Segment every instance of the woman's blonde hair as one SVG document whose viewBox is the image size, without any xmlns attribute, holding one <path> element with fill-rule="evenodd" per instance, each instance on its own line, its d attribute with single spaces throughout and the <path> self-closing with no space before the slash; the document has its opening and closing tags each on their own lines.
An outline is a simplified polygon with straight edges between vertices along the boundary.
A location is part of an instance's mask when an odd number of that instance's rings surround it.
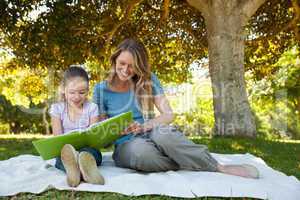
<svg viewBox="0 0 300 200">
<path fill-rule="evenodd" d="M 112 86 L 117 75 L 116 72 L 116 60 L 122 52 L 127 51 L 131 53 L 134 59 L 133 68 L 135 74 L 130 81 L 133 81 L 135 95 L 136 95 L 142 111 L 145 120 L 152 118 L 154 106 L 153 105 L 152 85 L 151 76 L 151 69 L 150 69 L 148 52 L 144 46 L 140 41 L 133 39 L 127 39 L 120 43 L 114 53 L 111 55 L 110 60 L 112 68 L 111 72 L 107 79 L 109 86 Z"/>
</svg>

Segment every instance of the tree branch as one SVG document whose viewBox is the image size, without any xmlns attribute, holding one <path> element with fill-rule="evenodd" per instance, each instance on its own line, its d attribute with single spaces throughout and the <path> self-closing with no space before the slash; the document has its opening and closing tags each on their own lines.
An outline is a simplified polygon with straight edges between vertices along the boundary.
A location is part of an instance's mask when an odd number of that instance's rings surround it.
<svg viewBox="0 0 300 200">
<path fill-rule="evenodd" d="M 188 4 L 195 8 L 203 14 L 203 16 L 208 16 L 208 10 L 209 8 L 207 0 L 187 0 Z"/>
<path fill-rule="evenodd" d="M 160 23 L 166 22 L 167 19 L 169 15 L 169 12 L 170 0 L 164 0 L 163 8 L 163 12 L 162 16 L 160 20 Z"/>
<path fill-rule="evenodd" d="M 285 32 L 293 30 L 294 31 L 296 40 L 298 40 L 300 43 L 300 33 L 299 29 L 298 24 L 300 20 L 300 6 L 297 2 L 297 0 L 292 0 L 292 7 L 294 11 L 294 16 L 292 20 L 278 32 Z"/>
<path fill-rule="evenodd" d="M 246 0 L 241 6 L 242 19 L 242 24 L 245 25 L 248 21 L 255 13 L 258 9 L 260 7 L 264 4 L 266 0 Z"/>
<path fill-rule="evenodd" d="M 293 28 L 295 33 L 296 40 L 300 41 L 300 32 L 298 27 L 298 23 L 300 20 L 300 7 L 297 1 L 298 0 L 292 0 L 292 4 L 295 14 L 295 15 L 292 21 L 288 24 L 288 28 Z"/>
<path fill-rule="evenodd" d="M 132 13 L 135 6 L 139 4 L 139 3 L 143 1 L 144 0 L 131 0 L 133 1 L 129 2 L 127 7 L 124 13 L 124 17 L 117 23 L 116 23 L 110 32 L 106 33 L 107 37 L 107 44 L 108 46 L 113 37 L 116 32 L 119 28 L 120 27 L 128 21 L 128 19 Z"/>
<path fill-rule="evenodd" d="M 170 0 L 164 0 L 163 9 L 164 10 L 160 11 L 162 13 L 157 27 L 156 26 L 156 31 L 157 31 L 162 28 L 160 27 L 163 26 L 166 22 L 169 15 L 170 5 Z"/>
<path fill-rule="evenodd" d="M 186 27 L 184 28 L 180 27 L 181 29 L 185 31 L 189 34 L 196 40 L 197 40 L 197 38 L 193 32 L 192 28 L 190 27 Z M 202 37 L 199 41 L 198 39 L 200 45 L 203 49 L 207 51 L 208 49 L 209 48 L 204 45 L 204 39 L 206 38 Z"/>
</svg>

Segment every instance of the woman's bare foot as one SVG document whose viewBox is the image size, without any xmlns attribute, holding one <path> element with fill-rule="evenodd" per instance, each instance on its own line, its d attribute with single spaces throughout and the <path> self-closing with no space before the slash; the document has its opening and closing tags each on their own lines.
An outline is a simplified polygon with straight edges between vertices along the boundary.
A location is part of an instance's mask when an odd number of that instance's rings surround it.
<svg viewBox="0 0 300 200">
<path fill-rule="evenodd" d="M 259 172 L 255 166 L 247 164 L 237 165 L 221 165 L 219 164 L 217 168 L 218 171 L 222 173 L 239 176 L 247 178 L 252 178 L 256 179 L 259 178 Z"/>
</svg>

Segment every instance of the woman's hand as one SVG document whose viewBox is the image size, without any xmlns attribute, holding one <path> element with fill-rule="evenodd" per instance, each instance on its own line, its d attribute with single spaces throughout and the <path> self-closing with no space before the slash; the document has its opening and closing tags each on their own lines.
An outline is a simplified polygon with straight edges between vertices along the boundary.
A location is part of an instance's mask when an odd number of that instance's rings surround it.
<svg viewBox="0 0 300 200">
<path fill-rule="evenodd" d="M 134 121 L 136 122 L 131 123 L 122 133 L 121 131 L 121 135 L 126 135 L 130 133 L 137 134 L 144 132 L 144 128 L 143 125 L 138 122 Z"/>
</svg>

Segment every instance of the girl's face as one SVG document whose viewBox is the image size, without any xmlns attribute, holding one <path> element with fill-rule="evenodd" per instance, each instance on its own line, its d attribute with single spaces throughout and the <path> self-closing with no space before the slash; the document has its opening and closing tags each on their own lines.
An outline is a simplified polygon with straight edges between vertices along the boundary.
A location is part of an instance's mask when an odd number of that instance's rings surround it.
<svg viewBox="0 0 300 200">
<path fill-rule="evenodd" d="M 133 67 L 134 63 L 134 59 L 132 55 L 129 51 L 123 51 L 116 59 L 116 73 L 118 77 L 121 81 L 127 81 L 135 75 Z"/>
<path fill-rule="evenodd" d="M 65 95 L 66 101 L 69 105 L 78 107 L 82 106 L 85 101 L 87 100 L 88 92 L 88 83 L 83 79 L 79 77 L 75 77 L 77 78 L 72 78 L 72 79 L 67 81 L 65 88 Z"/>
</svg>

